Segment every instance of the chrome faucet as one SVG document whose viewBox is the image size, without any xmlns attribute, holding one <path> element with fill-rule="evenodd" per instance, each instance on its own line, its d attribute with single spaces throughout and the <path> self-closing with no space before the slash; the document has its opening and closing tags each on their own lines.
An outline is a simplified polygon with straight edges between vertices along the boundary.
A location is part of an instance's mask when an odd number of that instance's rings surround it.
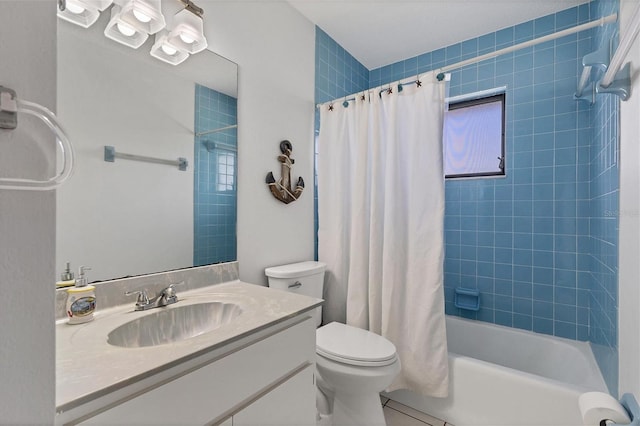
<svg viewBox="0 0 640 426">
<path fill-rule="evenodd" d="M 137 294 L 137 300 L 135 306 L 135 311 L 142 311 L 158 307 L 166 306 L 177 302 L 178 300 L 175 290 L 175 286 L 185 282 L 179 282 L 181 283 L 172 284 L 160 291 L 156 296 L 151 299 L 148 296 L 146 289 L 131 291 L 127 291 L 124 295 L 130 295 Z"/>
</svg>

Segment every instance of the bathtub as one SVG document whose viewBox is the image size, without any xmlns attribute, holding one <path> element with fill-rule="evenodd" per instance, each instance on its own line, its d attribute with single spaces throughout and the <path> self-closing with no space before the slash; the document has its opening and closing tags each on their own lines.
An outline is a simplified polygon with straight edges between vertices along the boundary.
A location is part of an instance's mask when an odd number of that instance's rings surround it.
<svg viewBox="0 0 640 426">
<path fill-rule="evenodd" d="M 445 398 L 426 397 L 406 390 L 392 392 L 386 395 L 396 401 L 458 426 L 543 426 L 572 426 L 583 425 L 578 406 L 578 398 L 581 393 L 589 391 L 608 392 L 588 343 L 575 341 L 451 316 L 446 317 L 449 357 L 450 381 L 449 396 Z"/>
</svg>

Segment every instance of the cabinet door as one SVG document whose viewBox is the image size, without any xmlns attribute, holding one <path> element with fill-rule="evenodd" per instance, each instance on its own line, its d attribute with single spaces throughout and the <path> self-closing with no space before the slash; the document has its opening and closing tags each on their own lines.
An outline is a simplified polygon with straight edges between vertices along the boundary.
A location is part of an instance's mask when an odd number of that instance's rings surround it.
<svg viewBox="0 0 640 426">
<path fill-rule="evenodd" d="M 233 416 L 233 426 L 316 426 L 316 414 L 315 399 L 316 387 L 314 383 L 314 365 L 310 365 L 298 373 Z"/>
</svg>

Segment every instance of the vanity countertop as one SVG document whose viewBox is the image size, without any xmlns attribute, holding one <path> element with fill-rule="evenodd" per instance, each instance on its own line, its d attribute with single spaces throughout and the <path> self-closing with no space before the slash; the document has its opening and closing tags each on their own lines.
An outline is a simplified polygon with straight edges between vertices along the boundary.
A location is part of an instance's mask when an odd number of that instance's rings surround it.
<svg viewBox="0 0 640 426">
<path fill-rule="evenodd" d="M 179 301 L 166 307 L 137 312 L 133 309 L 134 303 L 96 311 L 94 320 L 86 324 L 76 325 L 66 324 L 66 319 L 56 322 L 56 404 L 58 412 L 63 412 L 144 379 L 166 369 L 223 347 L 261 330 L 310 310 L 321 305 L 322 300 L 239 281 L 234 281 L 177 293 Z M 243 312 L 230 323 L 207 333 L 172 343 L 148 347 L 128 348 L 113 346 L 107 342 L 107 335 L 118 326 L 155 311 L 211 301 L 239 304 Z"/>
</svg>

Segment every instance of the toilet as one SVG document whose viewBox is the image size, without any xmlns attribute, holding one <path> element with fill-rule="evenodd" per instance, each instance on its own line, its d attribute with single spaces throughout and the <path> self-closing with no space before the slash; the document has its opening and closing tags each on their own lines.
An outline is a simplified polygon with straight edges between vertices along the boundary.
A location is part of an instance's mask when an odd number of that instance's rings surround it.
<svg viewBox="0 0 640 426">
<path fill-rule="evenodd" d="M 321 306 L 314 313 L 317 328 L 316 333 L 316 381 L 318 389 L 317 406 L 321 425 L 378 426 L 386 425 L 379 396 L 380 392 L 390 385 L 400 370 L 400 361 L 397 355 L 395 346 L 388 340 L 372 332 L 336 322 L 319 327 L 321 323 Z M 269 287 L 298 293 L 322 299 L 324 279 L 325 264 L 321 262 L 307 261 L 268 268 L 264 271 L 268 278 Z"/>
</svg>

